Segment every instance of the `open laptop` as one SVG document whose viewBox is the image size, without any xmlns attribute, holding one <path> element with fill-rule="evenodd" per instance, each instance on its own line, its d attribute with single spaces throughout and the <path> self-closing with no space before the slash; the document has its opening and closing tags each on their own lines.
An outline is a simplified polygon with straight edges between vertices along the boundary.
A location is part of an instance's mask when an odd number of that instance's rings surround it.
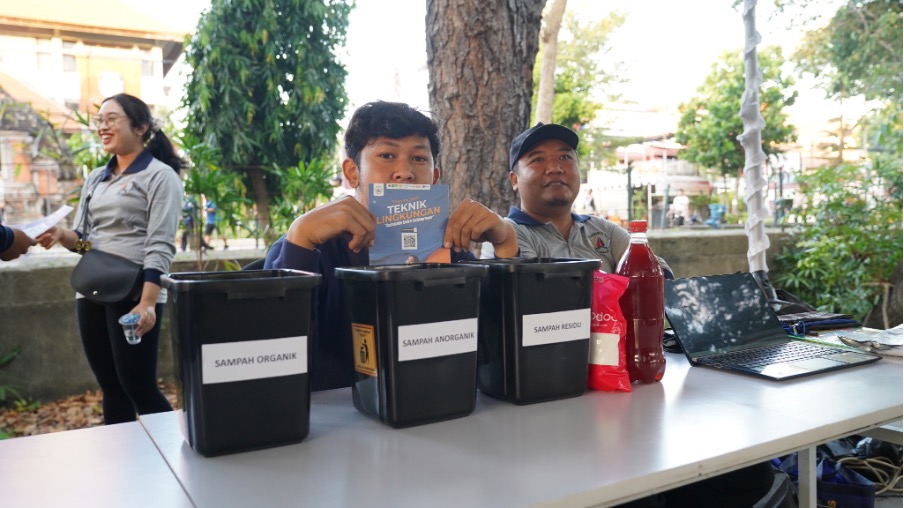
<svg viewBox="0 0 904 508">
<path fill-rule="evenodd" d="M 794 378 L 874 362 L 881 358 L 877 355 L 852 351 L 793 339 L 788 336 L 750 272 L 733 274 L 687 278 L 665 281 L 665 305 L 666 315 L 677 338 L 691 364 L 695 366 L 700 365 L 778 380 Z"/>
</svg>

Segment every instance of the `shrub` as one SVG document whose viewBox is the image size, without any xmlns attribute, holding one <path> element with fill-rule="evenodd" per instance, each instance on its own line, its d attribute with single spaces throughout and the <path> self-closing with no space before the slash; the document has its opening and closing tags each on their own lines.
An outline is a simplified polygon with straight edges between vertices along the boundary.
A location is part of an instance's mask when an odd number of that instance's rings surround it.
<svg viewBox="0 0 904 508">
<path fill-rule="evenodd" d="M 779 276 L 775 279 L 779 285 L 822 311 L 848 313 L 861 320 L 879 300 L 884 291 L 883 286 L 892 283 L 894 271 L 902 257 L 902 177 L 900 161 L 889 157 L 876 157 L 864 165 L 844 164 L 820 168 L 800 178 L 804 204 L 793 211 L 805 219 L 792 230 L 793 247 L 784 249 L 776 258 Z"/>
</svg>

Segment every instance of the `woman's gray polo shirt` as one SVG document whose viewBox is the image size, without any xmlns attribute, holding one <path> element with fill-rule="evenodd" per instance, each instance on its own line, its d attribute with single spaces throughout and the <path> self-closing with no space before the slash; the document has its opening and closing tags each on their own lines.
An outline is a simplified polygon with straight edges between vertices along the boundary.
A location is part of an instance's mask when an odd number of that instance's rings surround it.
<svg viewBox="0 0 904 508">
<path fill-rule="evenodd" d="M 175 240 L 180 217 L 183 190 L 181 181 L 176 171 L 151 155 L 149 151 L 145 149 L 124 172 L 117 176 L 113 175 L 110 164 L 92 171 L 83 184 L 81 199 L 74 221 L 75 227 L 80 228 L 85 210 L 84 205 L 87 201 L 89 210 L 85 226 L 86 231 L 76 231 L 79 235 L 91 241 L 93 248 L 121 256 L 143 265 L 145 269 L 145 280 L 160 285 L 160 274 L 168 272 L 176 253 Z M 162 289 L 158 302 L 166 302 L 166 292 Z"/>
</svg>

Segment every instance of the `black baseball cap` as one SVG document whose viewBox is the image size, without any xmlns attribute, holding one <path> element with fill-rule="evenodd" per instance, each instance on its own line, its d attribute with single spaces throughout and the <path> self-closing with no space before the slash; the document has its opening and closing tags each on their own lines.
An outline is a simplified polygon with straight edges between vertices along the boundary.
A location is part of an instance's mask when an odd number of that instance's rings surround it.
<svg viewBox="0 0 904 508">
<path fill-rule="evenodd" d="M 510 149 L 510 170 L 514 170 L 518 160 L 526 153 L 535 146 L 542 141 L 553 139 L 561 140 L 573 149 L 577 149 L 579 139 L 577 134 L 573 131 L 563 126 L 556 124 L 545 124 L 538 122 L 535 126 L 519 134 L 512 142 Z"/>
</svg>

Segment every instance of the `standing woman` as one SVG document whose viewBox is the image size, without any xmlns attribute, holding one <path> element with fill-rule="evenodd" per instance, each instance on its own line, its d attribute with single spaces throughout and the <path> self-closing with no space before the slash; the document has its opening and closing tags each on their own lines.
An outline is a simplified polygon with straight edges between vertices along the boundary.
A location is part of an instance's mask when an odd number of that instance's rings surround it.
<svg viewBox="0 0 904 508">
<path fill-rule="evenodd" d="M 103 406 L 105 425 L 137 420 L 135 415 L 170 411 L 172 407 L 157 386 L 157 362 L 160 322 L 166 295 L 160 284 L 161 275 L 169 270 L 176 251 L 175 239 L 181 211 L 182 187 L 178 172 L 183 164 L 169 140 L 154 121 L 148 106 L 141 100 L 128 94 L 118 94 L 104 100 L 94 122 L 104 150 L 112 155 L 107 164 L 92 171 L 84 182 L 74 224 L 86 231 L 75 231 L 55 226 L 36 239 L 46 249 L 57 243 L 82 253 L 87 240 L 92 248 L 121 256 L 144 266 L 144 283 L 139 300 L 128 299 L 114 304 L 95 303 L 77 294 L 76 306 L 78 326 L 88 362 L 103 392 Z M 143 339 L 136 345 L 128 345 L 118 318 L 128 312 L 140 315 L 137 332 Z"/>
</svg>

